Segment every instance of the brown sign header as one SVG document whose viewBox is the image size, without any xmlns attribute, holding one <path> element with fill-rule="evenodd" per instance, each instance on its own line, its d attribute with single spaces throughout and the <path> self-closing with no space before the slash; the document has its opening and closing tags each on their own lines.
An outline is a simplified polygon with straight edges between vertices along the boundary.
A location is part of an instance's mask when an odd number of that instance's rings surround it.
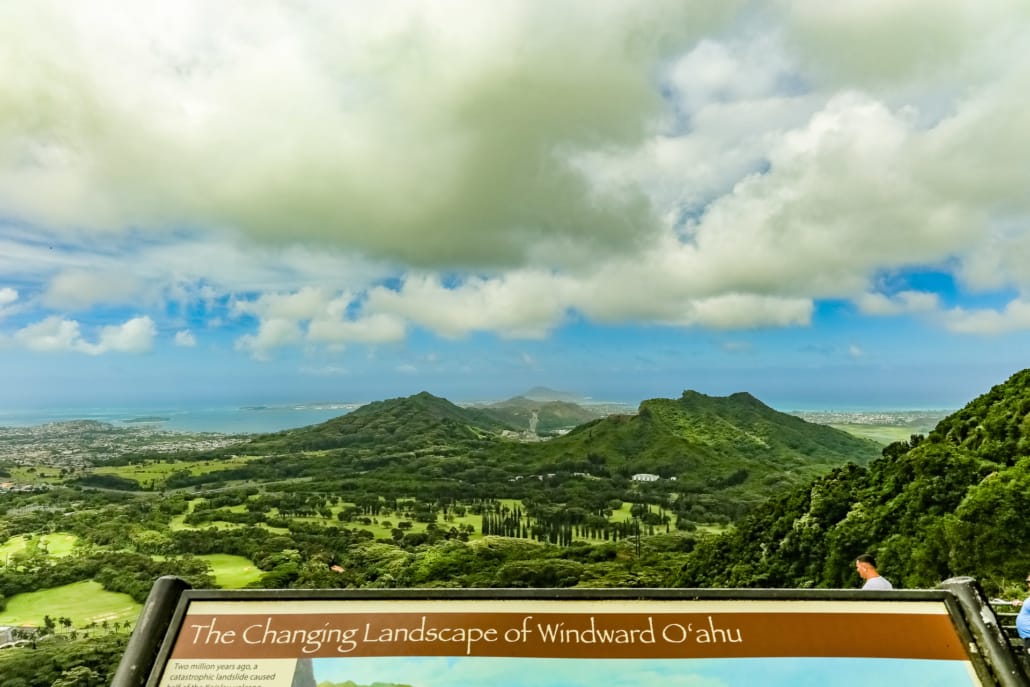
<svg viewBox="0 0 1030 687">
<path fill-rule="evenodd" d="M 438 603 L 395 602 L 363 603 L 353 612 L 346 612 L 348 601 L 315 605 L 301 613 L 294 603 L 276 611 L 274 602 L 193 604 L 183 619 L 170 657 L 177 659 L 224 659 L 401 656 L 460 656 L 582 658 L 866 657 L 954 660 L 967 660 L 964 647 L 943 604 L 931 604 L 931 612 L 902 603 L 890 611 L 887 604 L 876 604 L 856 613 L 854 603 L 822 603 L 814 610 L 800 610 L 797 602 L 778 602 L 758 612 L 743 612 L 731 603 L 722 611 L 718 603 L 693 604 L 688 601 L 622 601 L 614 607 L 583 602 L 564 602 L 564 612 L 553 605 L 526 603 L 520 612 L 490 602 L 466 603 L 451 613 Z"/>
</svg>

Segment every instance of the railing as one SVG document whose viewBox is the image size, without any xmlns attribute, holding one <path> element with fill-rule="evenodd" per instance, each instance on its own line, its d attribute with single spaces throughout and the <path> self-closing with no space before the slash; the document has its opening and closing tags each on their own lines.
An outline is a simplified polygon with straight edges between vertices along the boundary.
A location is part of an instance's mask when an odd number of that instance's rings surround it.
<svg viewBox="0 0 1030 687">
<path fill-rule="evenodd" d="M 1030 655 L 1024 647 L 1023 641 L 1018 635 L 1015 623 L 1018 612 L 1018 607 L 1014 606 L 1011 602 L 1000 599 L 990 599 L 990 607 L 998 619 L 998 623 L 1008 640 L 1013 653 L 1023 666 L 1024 671 L 1030 674 Z"/>
</svg>

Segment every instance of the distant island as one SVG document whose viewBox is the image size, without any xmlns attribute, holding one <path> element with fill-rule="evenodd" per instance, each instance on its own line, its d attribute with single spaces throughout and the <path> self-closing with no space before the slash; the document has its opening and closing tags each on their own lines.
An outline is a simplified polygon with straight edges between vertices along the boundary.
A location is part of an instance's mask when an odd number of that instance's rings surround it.
<svg viewBox="0 0 1030 687">
<path fill-rule="evenodd" d="M 122 422 L 128 424 L 155 423 L 166 422 L 171 419 L 167 417 L 157 416 L 141 416 L 123 420 Z"/>
</svg>

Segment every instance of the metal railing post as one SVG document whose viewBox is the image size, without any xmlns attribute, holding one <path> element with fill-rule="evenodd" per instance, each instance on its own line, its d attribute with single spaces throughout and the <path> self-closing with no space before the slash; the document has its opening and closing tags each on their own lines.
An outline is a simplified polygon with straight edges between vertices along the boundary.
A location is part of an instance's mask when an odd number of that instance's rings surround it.
<svg viewBox="0 0 1030 687">
<path fill-rule="evenodd" d="M 157 579 L 146 600 L 111 684 L 111 687 L 142 687 L 148 679 L 157 655 L 176 609 L 181 593 L 192 586 L 183 579 L 173 576 L 164 576 Z"/>
<path fill-rule="evenodd" d="M 940 587 L 951 592 L 956 597 L 979 651 L 993 672 L 1000 687 L 1026 687 L 1030 682 L 1028 677 L 1014 655 L 1007 637 L 979 583 L 973 577 L 955 577 L 941 582 Z"/>
</svg>

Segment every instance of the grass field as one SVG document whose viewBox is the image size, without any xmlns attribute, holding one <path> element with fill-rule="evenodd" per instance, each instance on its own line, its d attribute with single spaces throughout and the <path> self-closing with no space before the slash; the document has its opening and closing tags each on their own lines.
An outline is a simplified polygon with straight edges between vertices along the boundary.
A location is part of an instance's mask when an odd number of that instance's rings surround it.
<svg viewBox="0 0 1030 687">
<path fill-rule="evenodd" d="M 211 565 L 217 586 L 228 589 L 237 589 L 245 587 L 250 583 L 259 579 L 263 572 L 257 568 L 252 561 L 244 557 L 224 554 L 197 555 L 197 558 L 207 561 Z"/>
<path fill-rule="evenodd" d="M 61 472 L 59 468 L 42 466 L 28 467 L 18 466 L 14 466 L 8 469 L 11 475 L 10 479 L 19 484 L 26 484 L 35 485 L 50 484 L 60 481 Z"/>
<path fill-rule="evenodd" d="M 212 528 L 220 530 L 240 527 L 241 525 L 220 520 L 204 522 L 198 525 L 185 524 L 185 518 L 187 514 L 192 513 L 197 503 L 204 499 L 194 499 L 188 503 L 187 513 L 175 516 L 169 521 L 169 530 L 174 531 L 189 529 L 201 529 Z M 283 534 L 288 533 L 287 529 L 269 526 L 263 523 L 256 525 L 270 531 Z M 225 509 L 231 512 L 245 512 L 245 506 L 239 505 Z"/>
<path fill-rule="evenodd" d="M 46 545 L 47 553 L 52 556 L 61 556 L 68 555 L 74 547 L 78 539 L 75 535 L 66 533 L 39 534 L 41 543 Z M 0 545 L 0 564 L 5 563 L 11 555 L 24 551 L 28 542 L 26 536 L 15 536 Z"/>
<path fill-rule="evenodd" d="M 107 474 L 134 480 L 144 487 L 161 488 L 170 475 L 177 472 L 185 471 L 192 475 L 212 473 L 233 468 L 246 463 L 250 458 L 240 456 L 235 458 L 204 461 L 156 461 L 135 465 L 113 466 L 104 466 L 96 468 L 94 472 L 98 474 Z"/>
<path fill-rule="evenodd" d="M 318 516 L 289 518 L 294 521 L 315 524 L 323 527 L 336 526 L 351 529 L 369 531 L 376 539 L 388 539 L 392 537 L 392 530 L 401 521 L 408 518 L 391 513 L 382 513 L 366 525 L 359 521 L 359 516 L 348 522 L 340 522 L 336 516 L 344 507 L 354 505 L 349 503 L 343 503 L 331 507 L 332 515 L 329 519 Z M 448 521 L 441 516 L 437 521 L 437 527 L 445 530 L 462 525 L 470 525 L 475 529 L 470 539 L 482 538 L 482 515 L 469 513 L 459 517 L 452 516 Z M 171 530 L 212 528 L 227 529 L 241 526 L 223 521 L 209 521 L 197 526 L 188 525 L 184 523 L 185 514 L 171 518 L 169 525 Z M 624 502 L 619 510 L 614 511 L 610 519 L 613 523 L 630 521 L 634 518 L 631 513 L 632 503 Z M 412 527 L 405 532 L 417 533 L 426 531 L 426 523 L 412 522 Z M 725 530 L 726 526 L 715 525 L 699 526 L 699 529 L 708 532 L 720 532 Z M 501 499 L 500 501 L 509 508 L 522 507 L 521 501 L 514 499 Z M 234 588 L 246 585 L 249 580 L 242 582 L 218 582 L 222 587 Z M 257 525 L 269 530 L 284 533 L 288 531 L 280 528 L 272 527 L 262 523 Z M 603 537 L 594 538 L 580 536 L 579 539 L 596 543 L 604 541 Z M 238 505 L 226 509 L 235 512 L 244 512 L 244 506 Z M 203 499 L 195 499 L 189 503 L 189 511 L 192 511 L 196 503 Z M 267 514 L 271 517 L 277 516 L 277 511 L 273 509 Z M 656 531 L 664 530 L 664 526 L 656 527 Z"/>
<path fill-rule="evenodd" d="M 120 623 L 126 620 L 135 621 L 142 607 L 126 594 L 108 592 L 96 581 L 84 581 L 50 589 L 16 595 L 8 599 L 5 610 L 0 613 L 0 625 L 24 625 L 43 626 L 45 614 L 52 618 L 69 617 L 75 627 L 85 627 L 91 623 L 102 624 L 105 620 L 110 623 Z"/>
<path fill-rule="evenodd" d="M 924 433 L 907 426 L 878 425 L 866 424 L 833 424 L 832 427 L 856 436 L 872 440 L 885 446 L 896 441 L 908 441 L 912 434 L 919 433 Z"/>
</svg>

